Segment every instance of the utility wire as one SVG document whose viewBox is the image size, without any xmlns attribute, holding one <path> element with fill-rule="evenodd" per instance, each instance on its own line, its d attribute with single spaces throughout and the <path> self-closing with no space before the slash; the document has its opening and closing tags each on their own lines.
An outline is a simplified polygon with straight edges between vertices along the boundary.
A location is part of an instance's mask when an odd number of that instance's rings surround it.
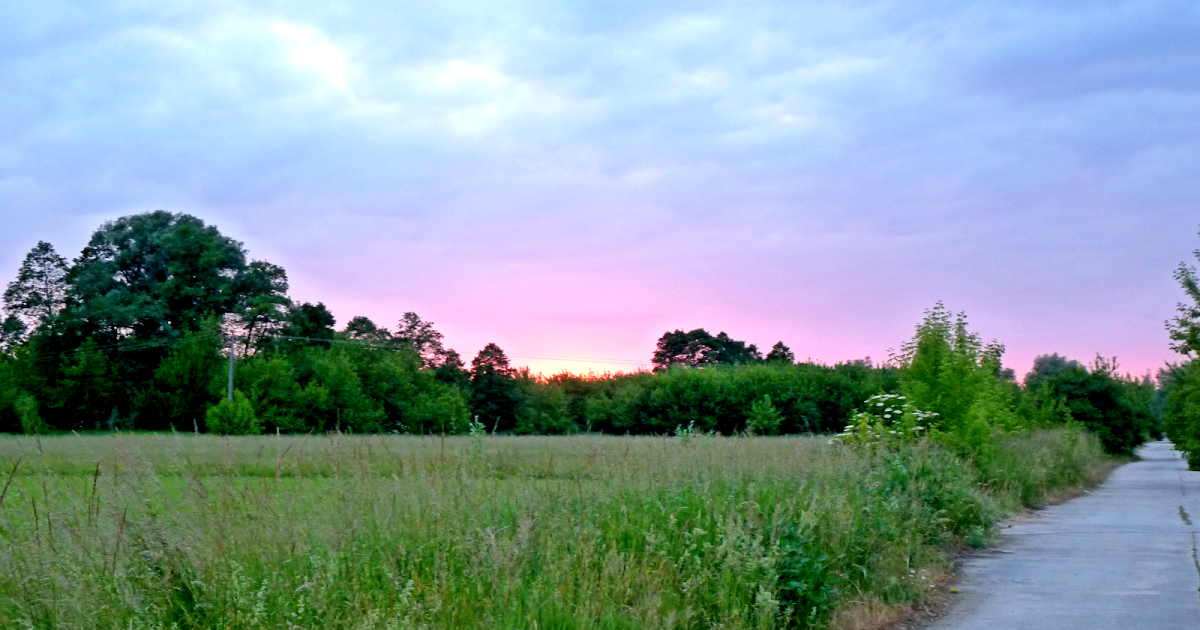
<svg viewBox="0 0 1200 630">
<path fill-rule="evenodd" d="M 181 343 L 180 339 L 160 339 L 160 340 L 126 341 L 62 351 L 38 353 L 31 360 L 37 364 L 70 357 L 89 351 L 107 352 L 112 351 L 121 352 L 141 350 Z M 351 339 L 321 338 L 264 333 L 258 341 L 271 340 L 285 340 L 306 341 L 320 343 L 349 345 L 374 349 L 397 351 L 410 350 L 409 346 Z M 618 363 L 637 365 L 645 365 L 645 361 L 621 359 L 514 353 L 506 354 L 511 357 L 569 361 L 585 363 L 589 362 Z"/>
</svg>

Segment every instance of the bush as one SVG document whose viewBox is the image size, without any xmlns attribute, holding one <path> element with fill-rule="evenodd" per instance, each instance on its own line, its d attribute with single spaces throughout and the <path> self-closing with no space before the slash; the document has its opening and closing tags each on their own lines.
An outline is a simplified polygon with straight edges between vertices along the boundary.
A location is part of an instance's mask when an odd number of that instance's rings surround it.
<svg viewBox="0 0 1200 630">
<path fill-rule="evenodd" d="M 19 419 L 22 429 L 25 434 L 37 434 L 46 432 L 49 428 L 41 418 L 39 413 L 37 400 L 31 395 L 27 393 L 23 393 L 19 395 L 14 403 L 14 408 Z"/>
<path fill-rule="evenodd" d="M 459 434 L 468 432 L 470 427 L 467 404 L 461 391 L 454 387 L 442 386 L 440 391 L 419 394 L 410 411 L 405 415 L 404 428 L 406 432 L 422 434 L 428 433 Z"/>
<path fill-rule="evenodd" d="M 750 412 L 747 417 L 747 432 L 752 434 L 769 435 L 776 433 L 783 420 L 783 416 L 772 403 L 771 397 L 768 393 L 752 404 Z"/>
<path fill-rule="evenodd" d="M 901 444 L 911 442 L 935 432 L 939 423 L 938 414 L 917 409 L 908 403 L 905 396 L 894 394 L 879 394 L 866 400 L 865 410 L 856 414 L 842 432 L 836 436 L 839 441 L 873 450 L 879 447 L 895 447 Z"/>
<path fill-rule="evenodd" d="M 1166 408 L 1163 415 L 1167 436 L 1186 457 L 1191 470 L 1200 470 L 1200 362 L 1192 361 L 1180 366 L 1176 366 L 1160 373 L 1160 380 L 1166 393 Z"/>
<path fill-rule="evenodd" d="M 1098 437 L 1105 450 L 1111 454 L 1130 455 L 1134 449 L 1145 441 L 1154 424 L 1150 409 L 1150 400 L 1138 392 L 1139 382 L 1118 377 L 1099 367 L 1089 370 L 1077 363 L 1059 370 L 1048 376 L 1041 377 L 1031 384 L 1034 392 L 1026 392 L 1046 410 L 1038 412 L 1035 405 L 1032 415 L 1051 416 L 1058 413 L 1065 418 L 1081 424 Z"/>
<path fill-rule="evenodd" d="M 226 398 L 216 405 L 209 408 L 206 414 L 206 427 L 208 432 L 229 435 L 256 435 L 262 433 L 262 427 L 254 412 L 252 405 L 244 394 L 240 391 L 235 391 L 232 399 Z"/>
</svg>

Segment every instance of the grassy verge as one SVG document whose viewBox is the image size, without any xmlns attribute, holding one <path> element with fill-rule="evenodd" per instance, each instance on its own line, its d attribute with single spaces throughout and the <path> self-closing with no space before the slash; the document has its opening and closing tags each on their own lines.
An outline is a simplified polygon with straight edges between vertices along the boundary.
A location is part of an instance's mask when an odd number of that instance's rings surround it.
<svg viewBox="0 0 1200 630">
<path fill-rule="evenodd" d="M 19 462 L 0 509 L 0 626 L 43 628 L 740 628 L 821 627 L 852 607 L 920 603 L 930 591 L 930 581 L 948 570 L 948 548 L 984 543 L 994 523 L 1014 509 L 1098 480 L 1105 464 L 1094 438 L 1058 429 L 1002 439 L 976 467 L 937 447 L 919 443 L 887 454 L 866 454 L 817 438 L 638 438 L 587 436 L 556 438 L 287 437 L 227 438 L 185 435 L 0 438 L 0 473 Z"/>
</svg>

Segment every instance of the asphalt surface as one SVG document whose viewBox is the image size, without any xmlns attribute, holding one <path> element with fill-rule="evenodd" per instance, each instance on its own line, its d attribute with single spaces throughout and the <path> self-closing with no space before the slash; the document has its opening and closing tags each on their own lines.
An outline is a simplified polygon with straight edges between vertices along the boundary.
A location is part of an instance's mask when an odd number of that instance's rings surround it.
<svg viewBox="0 0 1200 630">
<path fill-rule="evenodd" d="M 966 561 L 957 598 L 946 615 L 930 625 L 928 630 L 1064 630 L 1145 629 L 1200 630 L 1200 562 L 1196 546 L 1200 545 L 1200 472 L 1190 472 L 1170 442 L 1149 443 L 1139 450 L 1140 461 L 1117 468 L 1106 482 L 1088 495 L 1044 509 L 1004 530 L 996 547 Z"/>
</svg>

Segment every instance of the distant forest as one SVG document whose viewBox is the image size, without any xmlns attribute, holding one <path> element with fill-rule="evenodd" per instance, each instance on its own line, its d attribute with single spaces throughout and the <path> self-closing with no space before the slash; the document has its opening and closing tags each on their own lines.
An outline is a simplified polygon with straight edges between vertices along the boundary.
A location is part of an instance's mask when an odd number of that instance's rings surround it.
<svg viewBox="0 0 1200 630">
<path fill-rule="evenodd" d="M 998 362 L 1003 346 L 981 344 L 939 304 L 929 312 L 909 348 L 882 366 L 863 360 L 830 365 L 796 362 L 792 351 L 780 341 L 764 354 L 756 345 L 702 329 L 664 332 L 652 356 L 653 371 L 628 374 L 538 376 L 513 367 L 502 348 L 490 343 L 468 362 L 445 344 L 435 325 L 412 312 L 401 313 L 393 328 L 356 316 L 340 328 L 326 305 L 291 301 L 286 270 L 268 262 L 250 260 L 244 246 L 193 216 L 159 211 L 120 218 L 101 226 L 73 262 L 61 257 L 48 242 L 36 244 L 5 291 L 0 344 L 0 432 L 123 430 L 220 432 L 234 434 L 341 431 L 345 432 L 562 434 L 589 431 L 622 434 L 838 433 L 873 395 L 905 392 L 947 418 L 981 408 L 977 398 L 953 400 L 956 385 L 944 380 L 982 374 L 992 398 L 1027 426 L 1077 421 L 1099 432 L 1112 452 L 1125 452 L 1158 429 L 1161 394 L 1150 380 L 1118 376 L 1116 363 L 1099 357 L 1090 367 L 1055 355 L 1040 356 L 1021 386 Z M 232 365 L 232 398 L 227 379 Z M 972 367 L 954 372 L 965 361 Z"/>
</svg>

